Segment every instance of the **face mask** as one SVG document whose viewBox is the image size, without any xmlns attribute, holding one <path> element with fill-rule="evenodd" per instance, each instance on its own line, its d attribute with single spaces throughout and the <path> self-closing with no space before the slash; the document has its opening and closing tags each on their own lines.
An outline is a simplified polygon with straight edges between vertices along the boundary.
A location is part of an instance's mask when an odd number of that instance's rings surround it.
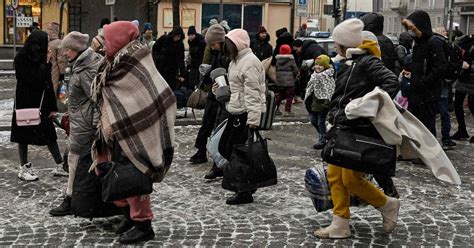
<svg viewBox="0 0 474 248">
<path fill-rule="evenodd" d="M 411 37 L 413 38 L 417 38 L 416 33 L 414 31 L 410 30 L 408 32 Z"/>
</svg>

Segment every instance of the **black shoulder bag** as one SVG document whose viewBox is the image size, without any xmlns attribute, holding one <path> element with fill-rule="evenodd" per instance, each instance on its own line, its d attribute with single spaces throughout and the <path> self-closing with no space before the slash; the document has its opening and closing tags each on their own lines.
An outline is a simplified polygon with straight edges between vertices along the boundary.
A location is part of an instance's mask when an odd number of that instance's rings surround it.
<svg viewBox="0 0 474 248">
<path fill-rule="evenodd" d="M 114 141 L 113 150 L 112 161 L 111 161 L 98 165 L 99 170 L 107 172 L 102 179 L 102 199 L 105 203 L 128 198 L 133 196 L 137 196 L 149 194 L 153 191 L 153 182 L 151 177 L 144 174 L 140 171 L 131 163 L 129 159 L 121 155 L 121 151 L 120 146 L 117 141 Z"/>
</svg>

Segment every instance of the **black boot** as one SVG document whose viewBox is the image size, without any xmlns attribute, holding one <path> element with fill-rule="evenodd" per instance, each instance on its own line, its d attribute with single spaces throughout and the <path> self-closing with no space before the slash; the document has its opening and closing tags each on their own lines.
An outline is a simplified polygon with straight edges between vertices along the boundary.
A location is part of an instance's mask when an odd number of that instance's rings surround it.
<svg viewBox="0 0 474 248">
<path fill-rule="evenodd" d="M 190 158 L 190 162 L 193 164 L 195 164 L 206 163 L 208 161 L 206 151 L 205 149 L 200 149 Z"/>
<path fill-rule="evenodd" d="M 465 131 L 460 131 L 458 130 L 455 134 L 451 136 L 451 139 L 454 140 L 464 140 L 469 139 L 469 136 L 467 132 Z"/>
<path fill-rule="evenodd" d="M 62 216 L 71 215 L 72 213 L 71 202 L 71 198 L 70 196 L 66 196 L 63 201 L 58 207 L 54 208 L 49 211 L 49 214 L 53 216 Z"/>
<path fill-rule="evenodd" d="M 141 222 L 135 221 L 134 224 L 134 228 L 130 230 L 125 233 L 120 237 L 119 242 L 123 244 L 129 244 L 142 242 L 154 239 L 155 234 L 151 225 L 151 220 L 146 220 L 148 221 Z"/>
<path fill-rule="evenodd" d="M 252 192 L 239 192 L 241 193 L 237 193 L 231 197 L 226 200 L 226 204 L 231 205 L 235 205 L 251 203 L 254 201 L 253 197 L 251 193 Z"/>
<path fill-rule="evenodd" d="M 222 177 L 223 175 L 223 170 L 217 167 L 218 166 L 214 163 L 212 168 L 211 169 L 204 177 L 204 178 L 209 180 L 216 179 L 218 177 Z"/>
<path fill-rule="evenodd" d="M 130 216 L 130 209 L 127 205 L 127 207 L 121 208 L 121 210 L 124 216 L 121 221 L 117 227 L 115 231 L 116 234 L 121 234 L 131 229 L 134 225 L 134 223 Z"/>
</svg>

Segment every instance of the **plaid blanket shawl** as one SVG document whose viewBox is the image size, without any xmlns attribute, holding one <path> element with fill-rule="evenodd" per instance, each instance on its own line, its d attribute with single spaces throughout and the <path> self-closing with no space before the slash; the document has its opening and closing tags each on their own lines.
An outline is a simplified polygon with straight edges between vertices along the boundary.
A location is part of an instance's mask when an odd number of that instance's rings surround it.
<svg viewBox="0 0 474 248">
<path fill-rule="evenodd" d="M 100 122 L 98 138 L 107 142 L 108 154 L 112 154 L 110 141 L 117 140 L 123 153 L 141 172 L 152 177 L 155 182 L 162 181 L 170 166 L 173 158 L 175 136 L 174 131 L 174 125 L 176 114 L 176 99 L 172 91 L 166 82 L 156 69 L 149 49 L 137 41 L 133 41 L 118 52 L 113 61 L 108 61 L 104 59 L 92 87 L 93 99 L 100 105 L 101 115 L 107 115 L 108 123 Z M 97 143 L 93 148 L 97 157 Z"/>
</svg>

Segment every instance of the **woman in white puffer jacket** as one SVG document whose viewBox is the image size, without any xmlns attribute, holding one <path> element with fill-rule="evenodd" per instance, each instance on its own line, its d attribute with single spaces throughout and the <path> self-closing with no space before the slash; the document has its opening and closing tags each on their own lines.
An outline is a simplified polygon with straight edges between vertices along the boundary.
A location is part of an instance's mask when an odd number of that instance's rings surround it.
<svg viewBox="0 0 474 248">
<path fill-rule="evenodd" d="M 229 102 L 226 103 L 226 109 L 231 114 L 228 120 L 228 124 L 222 135 L 219 145 L 219 151 L 228 161 L 231 157 L 233 146 L 237 144 L 244 144 L 247 139 L 249 129 L 256 129 L 260 124 L 261 114 L 266 111 L 265 98 L 265 73 L 262 64 L 259 59 L 255 56 L 250 48 L 250 39 L 248 33 L 242 29 L 234 29 L 227 34 L 224 49 L 225 53 L 231 60 L 228 73 L 228 77 L 231 94 Z M 242 191 L 235 189 L 236 194 L 225 202 L 230 205 L 237 204 L 253 203 L 252 191 Z"/>
</svg>

